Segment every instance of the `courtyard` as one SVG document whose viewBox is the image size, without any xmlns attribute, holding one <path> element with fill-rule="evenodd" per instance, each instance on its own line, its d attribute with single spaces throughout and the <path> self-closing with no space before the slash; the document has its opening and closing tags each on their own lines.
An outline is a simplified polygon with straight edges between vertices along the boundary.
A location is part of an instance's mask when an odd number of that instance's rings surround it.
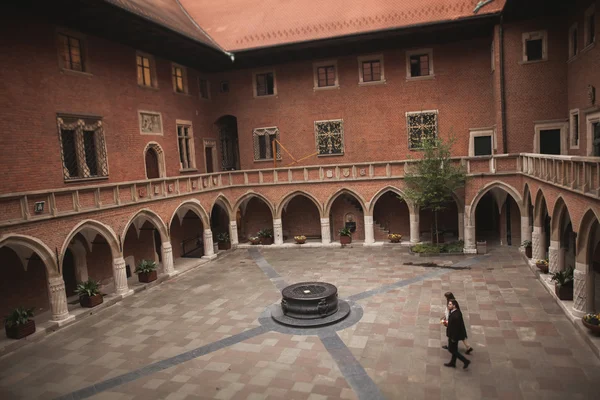
<svg viewBox="0 0 600 400">
<path fill-rule="evenodd" d="M 9 399 L 256 399 L 595 399 L 600 377 L 600 362 L 526 264 L 516 247 L 493 247 L 487 255 L 452 257 L 422 258 L 411 256 L 403 246 L 362 247 L 346 248 L 274 249 L 240 249 L 124 300 L 64 329 L 0 358 L 0 398 Z M 325 281 L 337 285 L 339 296 L 353 304 L 351 315 L 337 325 L 309 331 L 276 326 L 265 313 L 266 308 L 280 300 L 280 288 L 300 281 Z M 460 302 L 473 351 L 469 358 L 473 361 L 469 370 L 444 368 L 451 355 L 440 347 L 445 343 L 445 332 L 439 322 L 445 307 L 443 292 L 452 291 Z"/>
</svg>

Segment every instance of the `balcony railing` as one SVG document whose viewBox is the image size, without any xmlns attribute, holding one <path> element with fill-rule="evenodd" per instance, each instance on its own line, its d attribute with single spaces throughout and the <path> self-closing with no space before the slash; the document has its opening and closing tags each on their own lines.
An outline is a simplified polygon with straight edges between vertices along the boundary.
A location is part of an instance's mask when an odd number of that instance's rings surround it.
<svg viewBox="0 0 600 400">
<path fill-rule="evenodd" d="M 235 171 L 225 171 L 217 173 L 162 178 L 147 180 L 92 185 L 0 195 L 0 228 L 30 222 L 130 205 L 156 201 L 163 199 L 230 188 L 282 185 L 297 185 L 326 182 L 402 179 L 413 160 L 345 164 Z M 463 162 L 469 176 L 490 175 L 505 175 L 521 173 L 582 193 L 598 197 L 600 186 L 600 158 L 589 158 L 532 154 L 503 154 L 492 156 L 454 158 L 454 162 Z"/>
</svg>

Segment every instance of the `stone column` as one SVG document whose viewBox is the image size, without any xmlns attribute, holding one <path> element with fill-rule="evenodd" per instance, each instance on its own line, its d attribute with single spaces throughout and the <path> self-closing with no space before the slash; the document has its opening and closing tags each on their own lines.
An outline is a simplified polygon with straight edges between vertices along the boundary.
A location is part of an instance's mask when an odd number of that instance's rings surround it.
<svg viewBox="0 0 600 400">
<path fill-rule="evenodd" d="M 458 239 L 464 241 L 464 229 L 465 225 L 464 220 L 464 213 L 459 212 L 458 215 Z"/>
<path fill-rule="evenodd" d="M 410 243 L 415 244 L 419 242 L 420 242 L 420 233 L 419 214 L 418 210 L 413 209 L 409 212 L 410 230 Z"/>
<path fill-rule="evenodd" d="M 172 246 L 170 242 L 162 242 L 162 254 L 163 272 L 168 275 L 173 275 L 175 272 L 174 265 L 173 261 Z"/>
<path fill-rule="evenodd" d="M 576 264 L 576 268 L 574 271 L 574 282 L 573 305 L 573 310 L 575 315 L 580 317 L 584 315 L 588 311 L 587 300 L 588 295 L 587 280 L 587 276 L 586 272 L 587 268 L 587 265 L 577 262 Z"/>
<path fill-rule="evenodd" d="M 549 272 L 552 273 L 552 274 L 561 270 L 561 266 L 559 265 L 559 261 L 560 243 L 557 241 L 552 240 L 550 243 L 549 252 Z"/>
<path fill-rule="evenodd" d="M 71 316 L 68 311 L 67 300 L 64 281 L 62 276 L 54 276 L 49 278 L 48 283 L 50 299 L 50 303 L 52 315 L 51 320 L 53 322 L 59 322 L 59 325 L 74 319 L 74 316 Z"/>
<path fill-rule="evenodd" d="M 330 223 L 329 218 L 321 218 L 320 220 L 321 224 L 321 228 L 322 244 L 330 244 L 331 242 L 330 227 Z"/>
<path fill-rule="evenodd" d="M 204 256 L 201 258 L 206 258 L 211 259 L 216 258 L 216 253 L 215 255 L 214 250 L 213 237 L 212 232 L 210 228 L 209 229 L 205 229 L 203 234 L 204 246 Z"/>
<path fill-rule="evenodd" d="M 115 287 L 115 294 L 125 296 L 133 293 L 133 291 L 128 288 L 127 278 L 126 271 L 126 262 L 122 256 L 113 259 L 113 271 Z"/>
<path fill-rule="evenodd" d="M 235 221 L 230 221 L 230 238 L 232 247 L 236 247 L 239 243 L 237 227 L 237 222 Z"/>
<path fill-rule="evenodd" d="M 465 226 L 464 235 L 464 247 L 463 249 L 464 253 L 469 254 L 476 254 L 477 252 L 475 236 L 476 234 L 475 230 L 475 226 L 467 226 L 469 225 Z"/>
<path fill-rule="evenodd" d="M 273 220 L 274 243 L 276 245 L 282 245 L 283 243 L 282 221 L 280 218 L 279 218 Z"/>
<path fill-rule="evenodd" d="M 364 244 L 366 245 L 370 245 L 374 243 L 375 242 L 374 235 L 373 217 L 365 215 L 364 218 L 365 240 Z"/>
<path fill-rule="evenodd" d="M 527 240 L 531 241 L 532 239 L 532 233 L 531 228 L 529 224 L 529 217 L 525 216 L 527 217 L 521 217 L 521 240 L 522 242 Z"/>
<path fill-rule="evenodd" d="M 534 226 L 533 228 L 532 237 L 532 260 L 536 261 L 536 260 L 545 258 L 542 256 L 540 239 L 541 233 L 541 227 Z"/>
</svg>

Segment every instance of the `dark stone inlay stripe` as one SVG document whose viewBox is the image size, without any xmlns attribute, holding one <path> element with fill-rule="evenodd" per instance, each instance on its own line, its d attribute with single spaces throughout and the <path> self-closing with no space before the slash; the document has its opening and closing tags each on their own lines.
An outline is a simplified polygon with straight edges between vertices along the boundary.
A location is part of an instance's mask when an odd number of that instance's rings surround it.
<svg viewBox="0 0 600 400">
<path fill-rule="evenodd" d="M 258 249 L 252 248 L 247 250 L 255 262 L 258 266 L 263 272 L 271 281 L 276 288 L 281 291 L 286 287 L 289 286 L 285 281 L 274 269 L 266 260 L 259 251 Z"/>
<path fill-rule="evenodd" d="M 337 364 L 342 374 L 354 391 L 360 400 L 377 400 L 385 398 L 373 380 L 369 376 L 365 370 L 355 357 L 350 350 L 335 332 L 324 330 L 318 334 L 324 346 Z"/>
<path fill-rule="evenodd" d="M 210 353 L 266 333 L 269 330 L 261 325 L 243 332 L 197 348 L 170 358 L 165 359 L 133 371 L 92 385 L 62 396 L 56 398 L 56 400 L 70 400 L 85 399 L 124 384 L 194 359 Z"/>
</svg>

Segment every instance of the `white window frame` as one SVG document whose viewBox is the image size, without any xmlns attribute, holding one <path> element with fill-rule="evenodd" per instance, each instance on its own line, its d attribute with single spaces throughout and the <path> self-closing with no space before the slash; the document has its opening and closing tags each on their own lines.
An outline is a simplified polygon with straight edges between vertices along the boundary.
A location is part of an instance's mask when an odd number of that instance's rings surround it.
<svg viewBox="0 0 600 400">
<path fill-rule="evenodd" d="M 258 145 L 258 138 L 261 136 L 271 135 L 274 134 L 277 141 L 280 139 L 280 133 L 278 127 L 275 126 L 271 127 L 266 127 L 254 128 L 252 137 L 253 143 L 253 156 L 254 162 L 258 162 L 273 161 L 273 154 L 271 154 L 271 158 L 256 158 L 256 152 L 255 150 Z M 280 149 L 280 145 L 276 142 L 276 160 L 282 160 Z M 267 149 L 267 153 L 272 153 L 272 148 Z M 274 133 L 268 133 L 272 131 Z"/>
<path fill-rule="evenodd" d="M 420 49 L 417 49 L 406 51 L 406 80 L 422 80 L 431 79 L 435 78 L 434 72 L 433 59 L 433 48 L 424 48 Z M 418 76 L 412 77 L 411 72 L 410 57 L 414 55 L 422 55 L 427 54 L 429 58 L 429 74 L 424 76 Z"/>
<path fill-rule="evenodd" d="M 576 58 L 579 53 L 580 49 L 579 37 L 578 26 L 578 25 L 579 24 L 575 23 L 570 26 L 568 33 L 568 60 L 570 60 Z M 576 48 L 574 52 L 573 33 L 574 31 L 576 36 L 578 40 L 577 49 Z"/>
<path fill-rule="evenodd" d="M 178 142 L 177 145 L 179 159 L 180 168 L 180 172 L 196 171 L 196 163 L 195 156 L 194 143 L 193 128 L 192 121 L 184 120 L 176 120 L 176 138 Z M 178 126 L 188 126 L 188 141 L 184 143 L 187 147 L 189 144 L 189 152 L 190 158 L 187 166 L 181 162 L 181 154 L 179 142 L 180 136 L 179 138 Z"/>
<path fill-rule="evenodd" d="M 526 32 L 522 34 L 522 57 L 523 55 L 522 63 L 533 63 L 547 61 L 548 57 L 548 49 L 547 30 L 539 30 L 541 31 Z M 542 59 L 529 61 L 528 59 L 526 42 L 529 40 L 536 40 L 542 38 Z"/>
<path fill-rule="evenodd" d="M 210 148 L 212 156 L 212 165 L 213 173 L 218 172 L 218 167 L 217 156 L 218 158 L 217 149 L 217 140 L 212 138 L 203 138 L 203 145 L 204 151 L 203 156 L 205 164 L 205 172 L 208 173 L 208 168 L 207 161 L 205 156 L 206 152 L 206 148 Z"/>
<path fill-rule="evenodd" d="M 266 68 L 268 69 L 255 70 L 252 74 L 252 80 L 253 94 L 254 98 L 269 98 L 276 97 L 278 93 L 277 90 L 277 79 L 276 72 L 274 68 Z M 261 95 L 259 96 L 257 93 L 257 74 L 265 74 L 267 73 L 273 73 L 273 94 Z"/>
<path fill-rule="evenodd" d="M 540 152 L 540 143 L 541 131 L 549 130 L 560 129 L 560 144 L 561 146 L 560 155 L 564 155 L 567 154 L 568 143 L 568 129 L 569 123 L 565 121 L 548 121 L 546 122 L 534 122 L 534 142 L 533 146 L 534 150 L 534 153 L 539 154 Z"/>
<path fill-rule="evenodd" d="M 358 65 L 358 70 L 359 80 L 358 84 L 361 86 L 366 86 L 384 84 L 386 83 L 384 62 L 384 58 L 383 54 L 374 54 L 370 55 L 361 56 L 357 57 Z M 374 60 L 378 60 L 380 64 L 381 72 L 381 79 L 378 81 L 372 81 L 364 82 L 363 78 L 363 74 L 362 63 L 366 61 L 372 61 Z"/>
<path fill-rule="evenodd" d="M 590 16 L 595 13 L 595 5 L 593 4 L 585 11 L 584 16 L 584 45 L 583 49 L 588 49 L 586 48 L 591 47 L 595 44 L 596 36 L 597 35 L 594 35 L 594 39 L 595 40 L 590 43 L 589 44 L 590 29 L 588 21 Z"/>
<path fill-rule="evenodd" d="M 587 146 L 586 152 L 587 150 L 586 156 L 593 156 L 593 142 L 592 144 L 593 139 L 592 124 L 595 123 L 600 123 L 600 111 L 586 115 L 586 138 Z"/>
<path fill-rule="evenodd" d="M 572 109 L 569 113 L 569 149 L 580 149 L 579 143 L 581 142 L 581 120 L 580 113 L 579 109 Z M 578 140 L 577 144 L 573 144 L 575 129 L 574 124 L 575 118 L 576 116 L 579 120 L 577 136 Z"/>
<path fill-rule="evenodd" d="M 320 90 L 324 90 L 339 89 L 339 76 L 338 71 L 337 60 L 327 60 L 313 63 L 313 90 L 315 91 Z M 318 84 L 318 68 L 323 67 L 327 67 L 329 66 L 333 66 L 335 75 L 335 81 L 333 86 L 329 86 L 319 87 Z"/>
<path fill-rule="evenodd" d="M 211 100 L 211 93 L 210 80 L 207 79 L 199 76 L 197 80 L 198 86 L 198 95 L 199 99 L 207 101 Z M 201 81 L 205 81 L 206 83 L 207 97 L 203 97 L 202 94 L 201 85 Z"/>
<path fill-rule="evenodd" d="M 173 91 L 174 93 L 179 94 L 187 95 L 189 93 L 188 80 L 187 68 L 185 66 L 175 63 L 171 63 L 171 76 Z M 177 91 L 176 84 L 176 79 L 174 75 L 174 69 L 176 68 L 180 68 L 182 72 L 182 76 L 183 92 L 181 92 Z"/>
<path fill-rule="evenodd" d="M 154 56 L 150 54 L 140 51 L 136 51 L 135 57 L 136 79 L 138 87 L 145 88 L 154 89 L 158 89 L 158 81 L 156 71 L 156 62 Z M 137 57 L 139 56 L 144 57 L 149 59 L 150 69 L 151 83 L 150 85 L 146 85 L 137 81 L 137 73 L 138 68 Z"/>
<path fill-rule="evenodd" d="M 474 128 L 469 130 L 470 131 L 469 146 L 469 157 L 475 157 L 474 142 L 476 137 L 484 137 L 489 136 L 491 139 L 491 155 L 482 155 L 476 157 L 486 157 L 494 155 L 496 151 L 496 145 L 495 130 L 492 128 Z"/>
</svg>

